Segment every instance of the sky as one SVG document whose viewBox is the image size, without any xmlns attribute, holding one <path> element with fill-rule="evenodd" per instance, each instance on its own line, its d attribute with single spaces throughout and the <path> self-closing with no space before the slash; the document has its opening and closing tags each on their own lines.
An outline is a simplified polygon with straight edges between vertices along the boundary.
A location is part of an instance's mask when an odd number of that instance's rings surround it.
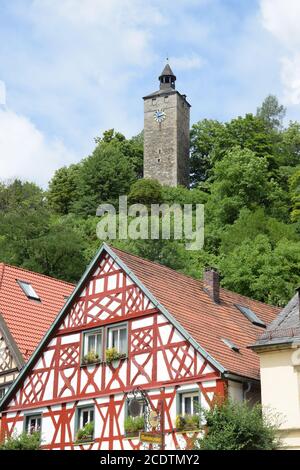
<svg viewBox="0 0 300 470">
<path fill-rule="evenodd" d="M 113 128 L 129 137 L 140 132 L 143 127 L 143 96 L 158 89 L 158 77 L 168 57 L 171 66 L 177 77 L 176 86 L 179 91 L 186 94 L 191 105 L 191 123 L 207 118 L 225 121 L 248 112 L 254 112 L 268 94 L 275 94 L 287 108 L 287 120 L 300 120 L 300 0 L 147 0 L 8 0 L 0 0 L 0 180 L 9 180 L 16 177 L 35 182 L 45 188 L 56 169 L 79 161 L 91 153 L 94 147 L 94 137 L 101 135 L 104 130 Z"/>
</svg>

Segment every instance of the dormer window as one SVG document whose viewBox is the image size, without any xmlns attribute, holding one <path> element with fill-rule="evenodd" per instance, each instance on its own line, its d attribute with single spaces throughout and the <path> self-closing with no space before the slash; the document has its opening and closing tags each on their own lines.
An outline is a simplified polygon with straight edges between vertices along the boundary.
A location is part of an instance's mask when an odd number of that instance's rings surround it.
<svg viewBox="0 0 300 470">
<path fill-rule="evenodd" d="M 254 325 L 257 326 L 264 328 L 266 328 L 266 324 L 248 307 L 243 306 L 238 304 L 235 304 L 236 308 Z"/>
<path fill-rule="evenodd" d="M 222 342 L 232 350 L 235 352 L 239 352 L 239 347 L 234 343 L 230 340 L 226 338 L 221 338 Z"/>
<path fill-rule="evenodd" d="M 25 281 L 17 280 L 18 283 L 21 288 L 27 297 L 27 298 L 32 300 L 41 301 L 40 297 L 39 296 L 34 289 L 30 283 Z"/>
</svg>

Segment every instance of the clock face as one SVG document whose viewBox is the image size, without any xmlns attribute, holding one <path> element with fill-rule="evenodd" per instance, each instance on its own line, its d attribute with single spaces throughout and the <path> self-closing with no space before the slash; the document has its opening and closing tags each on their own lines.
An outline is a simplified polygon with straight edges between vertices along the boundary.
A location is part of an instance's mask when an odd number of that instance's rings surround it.
<svg viewBox="0 0 300 470">
<path fill-rule="evenodd" d="M 154 113 L 154 118 L 156 122 L 160 123 L 165 119 L 166 115 L 164 111 L 160 110 L 156 110 Z"/>
</svg>

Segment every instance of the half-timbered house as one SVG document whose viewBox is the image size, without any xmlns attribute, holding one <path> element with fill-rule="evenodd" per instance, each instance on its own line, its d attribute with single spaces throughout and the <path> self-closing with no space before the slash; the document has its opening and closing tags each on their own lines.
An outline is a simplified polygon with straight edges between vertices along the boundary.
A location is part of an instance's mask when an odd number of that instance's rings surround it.
<svg viewBox="0 0 300 470">
<path fill-rule="evenodd" d="M 2 413 L 2 439 L 15 432 L 40 430 L 42 447 L 46 449 L 138 449 L 142 445 L 139 436 L 143 428 L 163 434 L 163 445 L 168 449 L 188 447 L 193 434 L 201 424 L 197 419 L 198 407 L 210 407 L 215 398 L 229 395 L 238 400 L 259 400 L 259 363 L 257 355 L 247 347 L 256 337 L 263 327 L 276 316 L 278 309 L 219 288 L 218 274 L 214 271 L 206 270 L 203 281 L 196 280 L 166 267 L 110 247 L 104 243 L 74 291 L 0 405 Z"/>
<path fill-rule="evenodd" d="M 0 398 L 2 399 L 6 392 L 37 346 L 71 293 L 74 289 L 74 285 L 44 275 L 6 264 L 0 262 Z"/>
</svg>

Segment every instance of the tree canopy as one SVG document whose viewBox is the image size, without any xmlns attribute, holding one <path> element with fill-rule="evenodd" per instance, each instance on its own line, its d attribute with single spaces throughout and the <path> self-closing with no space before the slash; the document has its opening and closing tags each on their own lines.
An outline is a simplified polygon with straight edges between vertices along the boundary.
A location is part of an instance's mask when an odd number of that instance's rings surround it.
<svg viewBox="0 0 300 470">
<path fill-rule="evenodd" d="M 156 180 L 142 180 L 143 154 L 143 132 L 129 139 L 113 129 L 106 130 L 101 137 L 96 137 L 94 152 L 77 163 L 57 170 L 45 191 L 33 183 L 16 180 L 0 183 L 0 260 L 74 282 L 78 280 L 88 262 L 101 243 L 96 234 L 98 204 L 109 203 L 117 205 L 119 196 L 127 195 L 130 203 L 142 203 L 149 207 L 154 203 L 179 204 L 205 204 L 205 242 L 203 250 L 194 252 L 185 250 L 184 240 L 110 240 L 111 244 L 174 268 L 199 279 L 206 264 L 220 269 L 222 285 L 239 293 L 267 302 L 284 305 L 300 283 L 299 261 L 300 235 L 300 122 L 291 122 L 284 125 L 285 108 L 270 94 L 253 115 L 249 113 L 226 122 L 204 119 L 193 124 L 191 131 L 191 188 L 161 186 Z"/>
</svg>

